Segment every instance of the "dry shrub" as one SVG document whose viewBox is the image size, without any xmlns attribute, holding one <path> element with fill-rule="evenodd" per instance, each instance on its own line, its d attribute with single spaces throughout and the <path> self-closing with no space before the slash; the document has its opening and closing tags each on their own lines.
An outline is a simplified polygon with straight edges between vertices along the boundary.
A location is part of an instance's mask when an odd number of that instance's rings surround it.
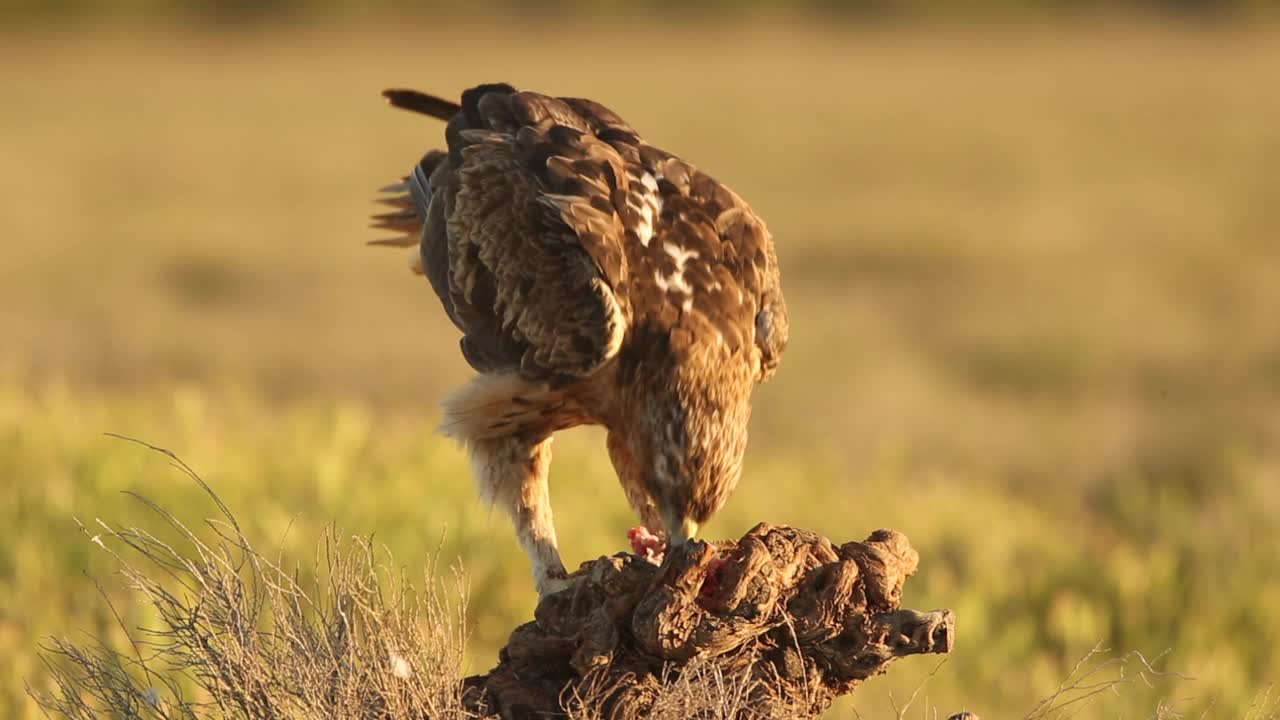
<svg viewBox="0 0 1280 720">
<path fill-rule="evenodd" d="M 160 619 L 156 627 L 135 631 L 123 626 L 132 647 L 122 653 L 101 640 L 86 646 L 63 639 L 50 640 L 43 649 L 57 689 L 35 697 L 45 711 L 71 718 L 272 718 L 470 718 L 460 701 L 465 641 L 465 587 L 458 572 L 447 588 L 434 581 L 433 567 L 426 570 L 426 592 L 418 592 L 385 552 L 363 537 L 343 541 L 336 530 L 327 531 L 317 548 L 318 578 L 305 586 L 297 570 L 291 571 L 254 548 L 227 507 L 199 476 L 169 451 L 147 445 L 162 454 L 207 492 L 219 515 L 205 522 L 204 537 L 163 507 L 137 495 L 177 536 L 167 541 L 140 527 L 115 528 L 99 520 L 94 527 L 80 526 L 90 540 L 116 557 L 128 584 Z"/>
<path fill-rule="evenodd" d="M 791 702 L 754 691 L 759 683 L 767 681 L 752 676 L 748 669 L 756 664 L 755 659 L 745 660 L 737 671 L 708 658 L 697 658 L 679 667 L 679 672 L 665 672 L 661 678 L 661 690 L 645 713 L 646 720 L 766 720 L 806 718 L 812 716 L 808 709 L 818 704 L 817 696 L 795 698 Z M 585 684 L 584 691 L 564 699 L 568 720 L 611 720 L 608 704 L 617 694 L 617 688 L 601 682 Z M 918 693 L 946 662 L 945 657 L 921 684 Z M 897 720 L 905 720 L 909 702 L 897 713 Z M 933 708 L 934 720 L 938 720 L 937 708 Z M 853 718 L 862 720 L 854 709 Z"/>
<path fill-rule="evenodd" d="M 662 676 L 661 691 L 644 715 L 649 720 L 766 720 L 772 718 L 800 718 L 809 716 L 800 704 L 790 705 L 774 700 L 761 703 L 752 692 L 753 684 L 757 682 L 745 671 L 730 674 L 721 666 L 707 659 L 696 659 L 681 667 L 680 673 L 668 672 Z M 610 700 L 616 695 L 617 688 L 604 684 L 589 684 L 584 691 L 565 699 L 564 705 L 570 720 L 609 720 L 611 716 L 608 706 Z"/>
</svg>

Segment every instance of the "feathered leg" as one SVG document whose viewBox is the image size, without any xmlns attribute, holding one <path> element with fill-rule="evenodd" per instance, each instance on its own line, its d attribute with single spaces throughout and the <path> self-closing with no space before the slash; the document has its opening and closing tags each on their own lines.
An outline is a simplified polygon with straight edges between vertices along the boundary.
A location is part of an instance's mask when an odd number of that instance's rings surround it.
<svg viewBox="0 0 1280 720">
<path fill-rule="evenodd" d="M 568 587 L 567 575 L 558 551 L 548 488 L 548 473 L 551 456 L 551 436 L 533 437 L 516 435 L 486 439 L 474 439 L 467 443 L 480 492 L 485 501 L 502 509 L 512 517 L 520 544 L 531 560 L 535 585 L 541 597 Z"/>
</svg>

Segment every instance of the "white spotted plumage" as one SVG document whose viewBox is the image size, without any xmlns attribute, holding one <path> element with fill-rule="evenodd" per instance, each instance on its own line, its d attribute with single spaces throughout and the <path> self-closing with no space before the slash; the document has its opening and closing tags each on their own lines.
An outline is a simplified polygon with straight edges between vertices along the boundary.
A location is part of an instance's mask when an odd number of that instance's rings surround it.
<svg viewBox="0 0 1280 720">
<path fill-rule="evenodd" d="M 642 246 L 647 247 L 653 238 L 656 221 L 662 209 L 662 202 L 656 178 L 652 173 L 646 171 L 639 178 L 639 191 L 629 196 L 626 203 L 630 209 L 636 213 L 638 220 L 634 231 Z"/>
</svg>

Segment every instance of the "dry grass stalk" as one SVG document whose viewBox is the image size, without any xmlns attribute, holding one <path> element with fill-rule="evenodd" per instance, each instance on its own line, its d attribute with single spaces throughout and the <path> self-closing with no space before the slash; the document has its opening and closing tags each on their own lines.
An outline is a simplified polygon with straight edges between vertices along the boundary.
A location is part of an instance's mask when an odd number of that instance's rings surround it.
<svg viewBox="0 0 1280 720">
<path fill-rule="evenodd" d="M 117 558 L 124 576 L 160 619 L 157 628 L 131 632 L 129 653 L 118 652 L 100 641 L 86 647 L 64 639 L 50 640 L 44 650 L 58 690 L 36 698 L 47 712 L 74 718 L 196 718 L 219 717 L 259 720 L 283 718 L 472 718 L 460 703 L 464 650 L 465 587 L 455 572 L 456 586 L 440 591 L 427 574 L 429 591 L 420 594 L 367 537 L 342 541 L 333 529 L 319 543 L 317 565 L 321 577 L 305 588 L 299 572 L 263 555 L 250 544 L 230 511 L 190 468 L 168 451 L 154 447 L 203 488 L 218 508 L 219 517 L 206 521 L 207 540 L 167 510 L 139 496 L 177 537 L 170 542 L 140 527 L 115 528 L 99 520 L 93 528 L 81 526 L 88 538 Z"/>
<path fill-rule="evenodd" d="M 1055 691 L 1042 700 L 1024 716 L 1022 720 L 1069 720 L 1081 715 L 1098 697 L 1106 693 L 1117 694 L 1138 681 L 1151 688 L 1153 679 L 1172 677 L 1184 680 L 1191 679 L 1181 673 L 1157 670 L 1153 665 L 1164 653 L 1149 660 L 1140 652 L 1132 651 L 1119 656 L 1109 656 L 1109 651 L 1098 644 L 1077 661 Z M 1171 718 L 1182 717 L 1176 711 L 1176 704 L 1161 701 L 1154 713 L 1155 718 Z"/>
</svg>

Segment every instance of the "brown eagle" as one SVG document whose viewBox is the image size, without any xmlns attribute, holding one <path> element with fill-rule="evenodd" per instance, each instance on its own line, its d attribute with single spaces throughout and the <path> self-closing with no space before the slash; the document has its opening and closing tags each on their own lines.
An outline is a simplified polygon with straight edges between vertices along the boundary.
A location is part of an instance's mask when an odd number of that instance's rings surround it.
<svg viewBox="0 0 1280 720">
<path fill-rule="evenodd" d="M 479 374 L 444 401 L 442 432 L 466 444 L 482 497 L 511 514 L 541 596 L 568 586 L 549 506 L 548 473 L 553 432 L 588 423 L 606 427 L 608 451 L 630 504 L 644 523 L 675 544 L 686 542 L 725 501 L 739 479 L 746 442 L 752 388 L 773 375 L 787 340 L 788 324 L 773 244 L 764 224 L 739 196 L 683 159 L 646 143 L 621 117 L 595 101 L 519 91 L 507 84 L 487 84 L 464 91 L 460 104 L 407 89 L 383 92 L 392 105 L 444 120 L 447 151 L 430 150 L 401 182 L 384 188 L 380 201 L 397 209 L 375 216 L 375 226 L 405 233 L 373 244 L 416 247 L 410 266 L 426 276 L 461 335 L 461 354 Z"/>
</svg>

